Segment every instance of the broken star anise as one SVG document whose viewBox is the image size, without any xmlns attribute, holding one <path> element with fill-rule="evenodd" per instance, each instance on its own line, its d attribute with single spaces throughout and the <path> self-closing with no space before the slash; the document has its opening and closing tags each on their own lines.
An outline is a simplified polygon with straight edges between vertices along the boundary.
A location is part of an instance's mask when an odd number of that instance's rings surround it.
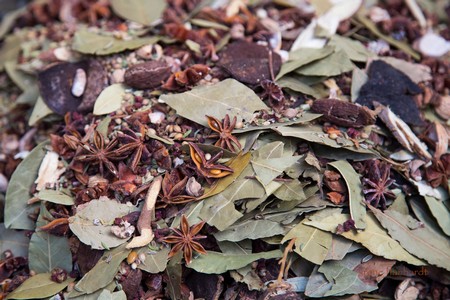
<svg viewBox="0 0 450 300">
<path fill-rule="evenodd" d="M 178 169 L 175 169 L 170 172 L 166 172 L 166 173 L 162 182 L 162 193 L 160 196 L 160 201 L 164 203 L 165 205 L 170 204 L 175 204 L 186 203 L 194 200 L 196 198 L 191 196 L 183 194 L 188 180 L 187 176 L 183 178 Z"/>
<path fill-rule="evenodd" d="M 99 165 L 99 170 L 102 176 L 104 175 L 104 169 L 105 165 L 110 172 L 116 176 L 118 175 L 118 171 L 115 165 L 112 161 L 117 161 L 125 159 L 126 157 L 120 149 L 114 150 L 119 141 L 115 138 L 106 144 L 104 136 L 95 130 L 92 144 L 88 143 L 83 143 L 82 147 L 87 153 L 75 157 L 75 161 L 84 162 L 90 163 L 94 165 Z"/>
<path fill-rule="evenodd" d="M 190 151 L 191 158 L 197 168 L 198 173 L 206 179 L 211 184 L 211 178 L 221 178 L 229 175 L 233 173 L 233 171 L 230 167 L 219 164 L 216 162 L 223 156 L 223 151 L 219 151 L 218 153 L 211 157 L 203 152 L 199 147 L 199 146 L 193 143 L 189 143 Z"/>
<path fill-rule="evenodd" d="M 374 207 L 378 207 L 381 203 L 382 210 L 386 209 L 386 204 L 387 198 L 395 199 L 395 194 L 388 188 L 396 181 L 390 178 L 390 170 L 391 166 L 385 162 L 381 162 L 378 160 L 369 160 L 367 163 L 367 176 L 363 178 L 363 182 L 365 185 L 363 192 L 366 197 L 366 201 L 373 205 Z"/>
<path fill-rule="evenodd" d="M 201 254 L 206 254 L 207 252 L 203 247 L 197 240 L 206 238 L 206 236 L 197 235 L 203 227 L 205 223 L 204 221 L 190 227 L 187 219 L 185 215 L 182 215 L 180 226 L 181 230 L 172 228 L 174 234 L 166 237 L 163 240 L 165 243 L 174 244 L 169 254 L 169 258 L 174 256 L 179 250 L 183 251 L 184 257 L 186 264 L 190 264 L 192 260 L 193 253 L 194 251 Z"/>
<path fill-rule="evenodd" d="M 236 137 L 231 134 L 236 125 L 237 121 L 236 115 L 230 123 L 230 117 L 227 113 L 221 123 L 216 117 L 210 116 L 206 116 L 208 120 L 207 121 L 210 128 L 214 131 L 218 133 L 219 140 L 214 145 L 219 147 L 228 149 L 233 152 L 237 152 L 242 147 L 239 141 Z"/>
</svg>

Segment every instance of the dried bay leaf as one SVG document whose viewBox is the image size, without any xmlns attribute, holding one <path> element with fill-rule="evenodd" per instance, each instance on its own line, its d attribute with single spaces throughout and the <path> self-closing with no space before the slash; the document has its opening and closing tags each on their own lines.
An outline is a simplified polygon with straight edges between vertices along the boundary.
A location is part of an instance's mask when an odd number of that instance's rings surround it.
<svg viewBox="0 0 450 300">
<path fill-rule="evenodd" d="M 353 147 L 353 143 L 347 139 L 343 139 L 342 144 L 339 144 L 337 140 L 330 139 L 326 133 L 324 133 L 322 127 L 318 125 L 296 125 L 298 126 L 281 127 L 277 127 L 273 129 L 275 131 L 284 136 L 299 138 L 307 141 L 321 144 L 335 148 L 347 147 L 348 148 Z"/>
<path fill-rule="evenodd" d="M 6 62 L 11 61 L 17 61 L 17 59 L 21 49 L 21 44 L 24 38 L 23 35 L 25 34 L 22 32 L 8 35 L 4 40 L 0 49 L 0 71 L 3 71 Z"/>
<path fill-rule="evenodd" d="M 443 202 L 435 198 L 428 196 L 424 196 L 425 201 L 427 204 L 432 214 L 443 231 L 446 235 L 450 236 L 450 213 L 446 206 L 445 206 Z"/>
<path fill-rule="evenodd" d="M 353 70 L 355 66 L 344 51 L 340 50 L 341 51 L 336 51 L 332 54 L 322 59 L 315 62 L 310 63 L 298 69 L 294 72 L 301 75 L 312 76 L 335 76 Z"/>
<path fill-rule="evenodd" d="M 443 232 L 439 225 L 438 225 L 436 220 L 432 215 L 424 201 L 418 197 L 414 197 L 408 200 L 415 215 L 425 226 L 427 228 L 439 235 L 443 235 Z"/>
<path fill-rule="evenodd" d="M 91 201 L 86 204 L 77 207 L 77 213 L 73 216 L 69 218 L 69 226 L 71 230 L 84 244 L 89 245 L 94 249 L 105 249 L 105 247 L 116 247 L 126 242 L 128 240 L 116 237 L 111 231 L 111 227 L 115 218 L 121 217 L 131 212 L 139 210 L 135 207 L 120 203 L 115 200 L 111 200 L 105 197 L 101 197 L 100 199 Z"/>
<path fill-rule="evenodd" d="M 252 219 L 237 223 L 223 231 L 215 233 L 214 236 L 218 241 L 228 241 L 235 242 L 240 241 L 246 239 L 251 239 L 251 240 L 268 237 L 274 236 L 279 234 L 283 234 L 285 230 L 283 226 L 277 222 L 266 220 L 256 220 Z"/>
<path fill-rule="evenodd" d="M 92 269 L 87 273 L 83 277 L 76 285 L 75 288 L 79 293 L 85 294 L 89 294 L 94 292 L 107 286 L 111 282 L 112 282 L 119 268 L 120 264 L 128 255 L 131 250 L 126 249 L 125 245 L 122 245 L 114 249 L 105 252 L 102 257 Z"/>
<path fill-rule="evenodd" d="M 342 237 L 341 236 L 333 235 L 332 240 L 332 242 L 326 257 L 325 260 L 342 260 L 349 251 L 353 244 L 353 242 L 352 241 Z"/>
<path fill-rule="evenodd" d="M 178 94 L 163 95 L 159 98 L 176 110 L 178 114 L 201 125 L 208 126 L 205 115 L 211 115 L 219 119 L 223 119 L 227 113 L 232 119 L 235 115 L 239 120 L 244 120 L 249 121 L 252 117 L 254 111 L 268 108 L 252 90 L 241 83 L 233 79 L 227 79 L 216 84 L 209 86 L 202 86 L 196 87 L 190 91 Z"/>
<path fill-rule="evenodd" d="M 41 200 L 63 205 L 74 205 L 75 202 L 73 197 L 70 196 L 59 190 L 55 190 L 43 189 L 37 194 L 37 198 Z"/>
<path fill-rule="evenodd" d="M 29 126 L 33 126 L 37 124 L 38 121 L 51 114 L 53 114 L 53 112 L 47 105 L 42 98 L 40 95 L 37 99 L 32 111 L 31 115 L 28 121 Z"/>
<path fill-rule="evenodd" d="M 349 199 L 350 213 L 351 217 L 355 222 L 355 227 L 358 229 L 365 229 L 365 224 L 366 210 L 364 196 L 362 190 L 362 185 L 358 174 L 348 162 L 344 160 L 339 160 L 328 164 L 330 165 L 339 171 L 343 177 L 347 187 Z"/>
<path fill-rule="evenodd" d="M 95 102 L 93 111 L 94 115 L 102 115 L 111 113 L 121 108 L 124 94 L 125 94 L 126 86 L 122 84 L 118 83 L 117 84 L 113 84 L 104 89 L 100 94 Z"/>
<path fill-rule="evenodd" d="M 279 250 L 272 250 L 274 251 L 256 253 L 248 254 L 240 255 L 242 254 L 225 254 L 217 252 L 209 251 L 207 255 L 202 255 L 197 258 L 193 259 L 192 263 L 187 266 L 199 272 L 209 274 L 220 274 L 230 270 L 234 270 L 239 269 L 246 266 L 255 261 L 261 259 L 268 259 L 279 258 L 282 256 L 282 252 Z"/>
<path fill-rule="evenodd" d="M 358 68 L 354 68 L 353 72 L 352 73 L 351 94 L 351 101 L 354 103 L 359 96 L 359 93 L 362 86 L 367 82 L 369 78 L 367 74 L 362 70 Z"/>
<path fill-rule="evenodd" d="M 33 76 L 19 69 L 18 69 L 16 61 L 7 61 L 9 62 L 5 62 L 5 70 L 12 81 L 23 91 L 27 90 L 28 89 L 32 86 L 36 86 L 36 80 L 35 76 Z"/>
<path fill-rule="evenodd" d="M 120 0 L 111 0 L 111 6 L 114 12 L 119 16 L 127 20 L 129 20 L 148 26 L 150 26 L 163 16 L 162 14 L 167 5 L 165 0 L 154 0 L 150 3 L 146 0 L 130 0 L 126 1 Z"/>
<path fill-rule="evenodd" d="M 441 235 L 437 235 L 436 233 L 425 227 L 418 227 L 411 230 L 408 225 L 412 222 L 418 222 L 410 216 L 406 216 L 394 211 L 385 211 L 384 213 L 377 209 L 370 206 L 369 207 L 384 228 L 386 228 L 391 236 L 395 239 L 409 252 L 425 260 L 431 264 L 450 270 L 450 252 L 447 250 L 450 249 L 450 239 Z"/>
<path fill-rule="evenodd" d="M 364 45 L 360 42 L 356 40 L 345 37 L 338 35 L 333 35 L 330 40 L 328 44 L 329 46 L 333 46 L 337 51 L 341 51 L 345 52 L 349 59 L 353 61 L 360 62 L 366 62 L 368 58 L 370 58 L 375 56 L 373 53 L 366 49 Z"/>
<path fill-rule="evenodd" d="M 265 193 L 264 187 L 254 179 L 238 179 L 224 191 L 205 200 L 203 208 L 201 209 L 199 217 L 210 225 L 213 226 L 222 231 L 229 227 L 237 220 L 242 217 L 242 213 L 236 210 L 235 207 L 234 202 L 240 199 L 257 198 L 262 197 Z"/>
<path fill-rule="evenodd" d="M 308 226 L 301 222 L 290 231 L 286 235 L 281 242 L 283 243 L 294 238 L 295 238 L 295 247 L 294 251 L 302 257 L 313 263 L 318 265 L 322 264 L 327 256 L 330 247 L 332 243 L 332 235 L 329 233 L 310 226 Z"/>
<path fill-rule="evenodd" d="M 403 248 L 397 241 L 390 237 L 377 221 L 375 217 L 371 214 L 367 214 L 366 219 L 366 229 L 357 232 L 351 231 L 342 233 L 341 235 L 346 238 L 361 244 L 369 250 L 373 254 L 387 258 L 400 261 L 404 261 L 410 264 L 418 266 L 426 264 L 425 262 L 412 255 Z M 308 217 L 309 220 L 305 221 L 305 224 L 324 230 L 331 232 L 335 232 L 338 225 L 343 223 L 350 218 L 350 214 L 342 214 L 341 209 L 335 208 L 337 209 L 328 209 L 332 213 L 323 218 L 322 218 L 319 213 Z"/>
<path fill-rule="evenodd" d="M 218 194 L 225 190 L 229 186 L 237 179 L 248 165 L 250 161 L 251 157 L 251 153 L 247 153 L 243 154 L 241 152 L 238 156 L 230 160 L 228 166 L 233 169 L 234 172 L 228 176 L 218 180 L 211 188 L 205 189 L 205 193 L 198 199 L 204 199 Z"/>
<path fill-rule="evenodd" d="M 303 201 L 307 199 L 307 197 L 303 189 L 306 185 L 306 183 L 302 182 L 301 183 L 298 179 L 294 179 L 294 180 L 287 182 L 283 183 L 280 188 L 277 189 L 274 193 L 275 197 L 276 197 L 281 200 L 286 201 L 291 201 L 295 200 L 299 201 Z"/>
<path fill-rule="evenodd" d="M 410 78 L 413 82 L 418 83 L 426 81 L 432 80 L 431 71 L 430 67 L 423 64 L 419 64 L 413 63 L 400 59 L 393 57 L 380 57 L 379 59 L 384 61 L 402 72 Z"/>
<path fill-rule="evenodd" d="M 248 126 L 241 129 L 237 129 L 233 130 L 233 133 L 240 134 L 238 133 L 243 133 L 252 131 L 270 129 L 281 126 L 288 126 L 298 124 L 303 124 L 308 123 L 322 116 L 321 114 L 317 114 L 308 112 L 303 112 L 300 117 L 295 117 L 294 119 L 281 123 L 277 122 L 266 125 L 260 125 L 262 126 L 254 125 L 252 124 Z"/>
<path fill-rule="evenodd" d="M 304 65 L 323 58 L 333 53 L 334 47 L 327 46 L 321 49 L 311 48 L 302 48 L 293 52 L 289 53 L 289 58 L 287 62 L 283 63 L 280 70 L 275 79 L 277 81 L 285 75 L 299 68 Z"/>
<path fill-rule="evenodd" d="M 165 273 L 168 279 L 167 284 L 167 290 L 169 294 L 171 299 L 182 299 L 181 294 L 181 289 L 180 289 L 182 282 L 182 268 L 181 261 L 182 257 L 182 253 L 180 250 L 175 256 L 171 258 L 166 269 Z"/>
<path fill-rule="evenodd" d="M 100 293 L 100 294 L 97 299 L 98 300 L 127 300 L 127 298 L 125 292 L 122 290 L 120 290 L 116 292 L 110 292 L 109 290 L 105 289 Z"/>
<path fill-rule="evenodd" d="M 50 272 L 57 267 L 64 269 L 68 272 L 72 271 L 72 255 L 67 237 L 57 236 L 44 231 L 36 231 L 32 236 L 29 245 L 29 254 L 28 256 L 30 269 L 37 273 L 43 273 Z M 46 220 L 53 220 L 53 218 L 46 208 L 44 204 L 41 204 L 40 213 L 37 222 L 37 226 L 40 227 L 50 222 Z"/>
<path fill-rule="evenodd" d="M 8 299 L 43 299 L 47 297 L 50 297 L 58 293 L 68 286 L 68 284 L 74 281 L 74 279 L 69 277 L 62 283 L 56 283 L 50 279 L 51 275 L 50 273 L 42 273 L 33 276 L 29 278 L 24 282 L 16 289 L 5 298 Z"/>
<path fill-rule="evenodd" d="M 364 282 L 359 278 L 359 274 L 352 269 L 360 265 L 363 257 L 367 255 L 367 252 L 363 251 L 357 251 L 348 255 L 341 261 L 328 261 L 319 267 L 318 271 L 324 274 L 325 277 L 328 282 L 332 283 L 331 289 L 325 292 L 322 296 L 326 297 L 329 296 L 340 296 L 348 294 L 358 294 L 364 292 L 369 292 L 377 289 L 377 285 L 369 284 Z"/>
<path fill-rule="evenodd" d="M 28 205 L 27 202 L 31 197 L 30 190 L 37 176 L 40 165 L 46 153 L 43 148 L 48 145 L 48 141 L 45 141 L 36 146 L 22 162 L 17 167 L 10 180 L 6 194 L 5 203 L 5 211 L 4 215 L 6 228 L 15 229 L 33 230 L 35 226 L 35 222 L 28 218 L 28 214 L 32 213 L 38 204 Z"/>
<path fill-rule="evenodd" d="M 284 170 L 296 163 L 302 156 L 284 156 L 278 158 L 264 159 L 252 160 L 251 165 L 252 163 L 253 170 L 255 171 L 257 180 L 264 186 L 268 185 L 271 181 L 281 174 Z"/>
<path fill-rule="evenodd" d="M 161 249 L 155 253 L 148 253 L 148 247 L 143 247 L 137 251 L 139 254 L 144 252 L 146 259 L 138 265 L 138 268 L 149 273 L 153 273 L 154 274 L 162 272 L 165 270 L 168 262 L 168 255 L 171 249 L 167 247 Z"/>
<path fill-rule="evenodd" d="M 73 39 L 72 48 L 74 50 L 80 52 L 84 54 L 103 55 L 107 55 L 121 52 L 127 50 L 132 50 L 138 48 L 147 44 L 153 44 L 159 41 L 161 38 L 157 36 L 154 36 L 146 38 L 137 38 L 130 40 L 124 40 L 116 38 L 111 35 L 104 35 L 91 32 L 85 29 L 81 29 L 76 32 Z"/>
<path fill-rule="evenodd" d="M 3 252 L 10 249 L 15 256 L 28 256 L 28 251 L 29 239 L 24 231 L 20 231 L 8 229 L 6 229 L 3 223 L 0 223 L 0 237 L 1 235 L 0 244 L 0 253 L 5 253 Z"/>
<path fill-rule="evenodd" d="M 277 83 L 280 87 L 289 89 L 293 91 L 301 93 L 312 96 L 315 98 L 322 98 L 327 96 L 327 94 L 322 93 L 322 91 L 315 88 L 307 84 L 300 80 L 300 76 L 294 75 L 287 75 L 280 78 L 277 82 Z"/>
<path fill-rule="evenodd" d="M 97 290 L 96 292 L 85 294 L 78 292 L 74 289 L 69 293 L 67 297 L 68 299 L 83 300 L 97 300 L 101 293 L 105 290 L 107 290 L 111 292 L 115 290 L 116 288 L 116 283 L 112 280 L 105 288 Z"/>
</svg>

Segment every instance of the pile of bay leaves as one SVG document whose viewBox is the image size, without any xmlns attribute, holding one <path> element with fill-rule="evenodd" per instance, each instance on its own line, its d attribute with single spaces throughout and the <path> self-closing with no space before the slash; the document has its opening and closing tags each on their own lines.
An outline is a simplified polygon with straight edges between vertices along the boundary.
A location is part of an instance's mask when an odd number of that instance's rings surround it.
<svg viewBox="0 0 450 300">
<path fill-rule="evenodd" d="M 0 28 L 1 109 L 0 198 L 2 205 L 0 232 L 0 265 L 1 299 L 300 299 L 338 296 L 344 299 L 448 299 L 450 280 L 450 162 L 448 149 L 450 106 L 448 74 L 441 92 L 433 85 L 440 72 L 423 63 L 423 59 L 433 57 L 435 63 L 448 68 L 448 51 L 432 57 L 433 50 L 420 43 L 427 33 L 424 27 L 417 39 L 418 47 L 379 30 L 374 14 L 389 11 L 378 4 L 359 1 L 180 1 L 156 1 L 151 5 L 142 0 L 110 1 L 111 20 L 88 25 L 63 18 L 42 26 L 15 28 L 25 9 L 6 15 Z M 124 238 L 113 234 L 111 229 L 119 218 L 142 215 L 147 187 L 159 178 L 184 165 L 201 184 L 202 192 L 187 203 L 158 205 L 159 198 L 168 197 L 163 187 L 149 221 L 155 236 L 144 245 L 132 249 L 127 246 L 138 230 Z M 133 128 L 131 120 L 145 120 L 143 135 L 134 134 L 152 154 L 155 140 L 170 154 L 170 167 L 163 168 L 155 158 L 138 161 L 139 171 L 131 170 L 134 156 L 111 160 L 120 175 L 99 168 L 88 159 L 77 169 L 87 146 L 71 148 L 67 135 L 76 138 L 78 145 L 92 145 L 92 131 L 98 132 L 105 144 Z M 88 113 L 70 109 L 63 71 L 60 81 L 45 82 L 39 74 L 49 66 L 48 53 L 56 56 L 49 61 L 73 64 L 96 60 L 104 66 L 103 81 Z M 191 85 L 170 91 L 160 87 L 149 90 L 132 89 L 120 78 L 136 57 L 139 61 L 164 59 L 180 68 L 170 74 L 175 76 L 196 63 L 209 66 L 211 73 Z M 245 57 L 245 53 L 234 53 L 235 60 L 247 64 L 242 68 L 221 70 L 222 51 L 237 40 L 235 29 L 242 25 L 242 40 L 257 46 L 258 29 L 250 29 L 251 21 L 270 37 L 265 45 L 280 62 L 264 57 Z M 191 264 L 186 263 L 180 250 L 169 259 L 171 246 L 163 240 L 179 228 L 183 214 L 191 226 L 205 221 L 199 241 L 208 254 L 194 253 Z M 211 155 L 223 151 L 221 162 L 233 169 L 231 175 L 210 181 L 197 177 L 187 143 L 192 141 Z M 394 183 L 378 192 L 395 194 L 377 206 L 367 200 L 368 161 L 388 163 L 388 176 Z M 206 115 L 221 119 L 237 117 L 239 125 L 232 132 L 243 147 L 235 152 L 215 146 Z M 357 113 L 344 116 L 311 109 L 316 99 L 333 98 L 350 104 Z M 406 1 L 407 19 L 421 25 L 425 10 L 438 9 L 441 1 Z M 163 27 L 172 12 L 185 10 L 182 26 L 188 32 L 183 40 Z M 266 64 L 269 82 L 282 91 L 283 105 L 274 106 L 274 91 L 262 91 L 260 65 Z M 212 37 L 218 57 L 206 56 L 199 32 Z M 360 104 L 368 106 L 377 122 L 357 123 Z M 304 13 L 305 24 L 283 21 L 290 9 Z M 58 102 L 44 98 L 42 86 L 51 84 Z M 71 32 L 55 42 L 49 34 L 66 27 Z M 330 189 L 330 174 L 339 178 L 342 190 Z M 68 273 L 60 282 L 54 280 L 55 267 Z M 372 42 L 391 51 L 374 51 Z M 337 26 L 344 23 L 352 28 L 344 33 Z M 128 30 L 122 33 L 117 24 L 126 24 Z M 80 201 L 80 190 L 91 198 Z M 152 45 L 148 60 L 142 53 Z M 331 192 L 339 192 L 339 201 L 330 196 Z M 222 24 L 219 16 L 231 22 Z M 248 84 L 256 78 L 259 84 Z M 444 39 L 436 34 L 435 41 Z"/>
</svg>

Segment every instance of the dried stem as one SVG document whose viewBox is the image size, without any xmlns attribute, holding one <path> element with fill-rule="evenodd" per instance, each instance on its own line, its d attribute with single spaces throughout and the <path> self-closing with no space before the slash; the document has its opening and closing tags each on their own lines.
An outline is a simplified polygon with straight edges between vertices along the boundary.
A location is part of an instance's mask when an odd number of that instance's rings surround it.
<svg viewBox="0 0 450 300">
<path fill-rule="evenodd" d="M 155 206 L 158 195 L 161 189 L 162 181 L 162 177 L 158 175 L 153 181 L 149 189 L 146 197 L 145 202 L 138 220 L 137 227 L 141 235 L 134 237 L 131 241 L 126 247 L 128 249 L 134 248 L 141 247 L 146 245 L 152 241 L 154 237 L 151 227 L 151 221 L 154 217 Z"/>
</svg>

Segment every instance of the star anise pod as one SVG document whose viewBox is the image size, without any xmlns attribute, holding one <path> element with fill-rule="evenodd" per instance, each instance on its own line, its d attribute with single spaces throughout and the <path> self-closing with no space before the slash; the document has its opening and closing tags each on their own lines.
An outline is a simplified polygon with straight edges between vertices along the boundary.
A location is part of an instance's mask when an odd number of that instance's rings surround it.
<svg viewBox="0 0 450 300">
<path fill-rule="evenodd" d="M 208 120 L 207 121 L 209 126 L 213 131 L 217 132 L 219 136 L 219 140 L 215 144 L 215 145 L 225 149 L 229 149 L 233 152 L 237 152 L 242 147 L 239 141 L 236 137 L 231 134 L 236 125 L 237 119 L 236 115 L 230 123 L 230 118 L 228 114 L 226 114 L 222 122 L 221 122 L 216 118 L 212 116 L 206 116 Z M 235 147 L 236 144 L 237 150 Z"/>
<path fill-rule="evenodd" d="M 425 176 L 430 185 L 434 188 L 436 188 L 441 185 L 448 190 L 448 180 L 450 177 L 450 154 L 443 154 L 439 160 L 434 160 L 431 166 L 427 167 L 425 170 Z"/>
<path fill-rule="evenodd" d="M 133 172 L 136 172 L 139 163 L 143 158 L 145 162 L 150 159 L 151 155 L 145 143 L 145 138 L 146 130 L 144 125 L 138 122 L 136 122 L 139 131 L 135 132 L 130 129 L 126 129 L 121 132 L 117 134 L 118 139 L 123 145 L 118 151 L 122 154 L 128 154 L 132 152 L 130 159 L 130 167 Z"/>
<path fill-rule="evenodd" d="M 174 244 L 169 254 L 169 258 L 174 256 L 179 250 L 183 251 L 184 257 L 186 264 L 191 264 L 192 258 L 194 251 L 201 254 L 206 254 L 207 252 L 203 247 L 197 240 L 206 238 L 207 236 L 197 235 L 203 227 L 205 223 L 204 221 L 190 227 L 187 219 L 185 215 L 182 215 L 180 226 L 180 229 L 172 228 L 173 234 L 163 239 L 164 243 Z"/>
<path fill-rule="evenodd" d="M 210 184 L 212 178 L 221 178 L 229 175 L 233 173 L 233 171 L 230 167 L 219 164 L 217 162 L 223 155 L 223 151 L 220 151 L 212 157 L 207 157 L 211 155 L 206 155 L 197 145 L 193 143 L 189 143 L 190 151 L 191 158 L 197 168 L 198 173 L 206 179 Z"/>
<path fill-rule="evenodd" d="M 362 178 L 365 185 L 363 192 L 366 198 L 366 201 L 370 203 L 375 207 L 377 207 L 381 204 L 382 210 L 386 209 L 386 204 L 387 198 L 395 199 L 395 194 L 388 188 L 396 181 L 390 178 L 390 170 L 391 166 L 387 163 L 376 160 L 371 160 L 367 162 L 367 177 Z"/>
<path fill-rule="evenodd" d="M 164 203 L 165 205 L 170 204 L 175 204 L 186 203 L 195 200 L 195 197 L 183 194 L 187 183 L 188 179 L 187 177 L 182 178 L 182 176 L 178 170 L 175 169 L 170 172 L 166 172 L 166 173 L 162 182 L 162 195 L 160 195 L 160 201 Z"/>
<path fill-rule="evenodd" d="M 118 171 L 115 165 L 112 161 L 117 161 L 125 159 L 127 155 L 123 155 L 123 152 L 119 150 L 114 150 L 118 142 L 117 138 L 112 139 L 107 145 L 103 136 L 95 130 L 92 144 L 88 143 L 84 143 L 82 147 L 88 153 L 79 155 L 73 159 L 76 161 L 90 163 L 93 165 L 99 165 L 99 170 L 102 176 L 104 175 L 104 169 L 105 165 L 110 172 L 116 176 L 118 175 Z"/>
<path fill-rule="evenodd" d="M 279 111 L 283 109 L 285 105 L 285 98 L 282 89 L 279 85 L 272 81 L 266 79 L 261 82 L 261 86 L 264 90 L 263 94 L 262 95 L 262 99 L 267 98 L 271 107 L 276 111 Z"/>
</svg>

